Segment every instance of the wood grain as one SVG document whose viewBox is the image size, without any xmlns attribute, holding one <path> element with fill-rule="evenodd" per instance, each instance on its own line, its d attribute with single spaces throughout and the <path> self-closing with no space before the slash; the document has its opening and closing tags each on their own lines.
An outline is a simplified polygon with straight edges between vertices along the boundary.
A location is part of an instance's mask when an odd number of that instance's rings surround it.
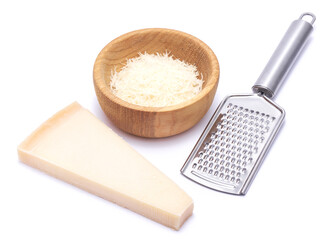
<svg viewBox="0 0 334 240">
<path fill-rule="evenodd" d="M 129 133 L 139 136 L 153 138 L 157 138 L 171 136 L 183 132 L 195 125 L 204 115 L 208 110 L 212 103 L 217 87 L 219 79 L 219 63 L 214 53 L 205 43 L 191 35 L 179 31 L 168 29 L 154 28 L 134 31 L 123 35 L 115 39 L 105 46 L 99 54 L 95 62 L 93 75 L 96 94 L 101 107 L 110 120 L 121 129 Z M 124 101 L 112 94 L 110 87 L 110 82 L 111 70 L 119 70 L 126 63 L 127 59 L 137 57 L 139 53 L 163 53 L 167 51 L 175 57 L 197 66 L 198 70 L 203 76 L 204 83 L 202 91 L 194 98 L 174 106 L 162 107 L 145 107 L 132 104 Z"/>
</svg>

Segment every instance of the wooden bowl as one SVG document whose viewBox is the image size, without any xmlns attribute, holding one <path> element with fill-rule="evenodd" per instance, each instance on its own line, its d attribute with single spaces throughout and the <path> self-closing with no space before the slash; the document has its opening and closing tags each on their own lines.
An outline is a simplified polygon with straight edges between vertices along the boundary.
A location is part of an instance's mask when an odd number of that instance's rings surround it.
<svg viewBox="0 0 334 240">
<path fill-rule="evenodd" d="M 212 103 L 217 88 L 219 77 L 219 63 L 214 53 L 205 43 L 193 36 L 179 31 L 168 29 L 153 28 L 134 31 L 123 35 L 115 39 L 105 46 L 99 54 L 95 62 L 93 75 L 96 94 L 100 105 L 104 112 L 113 123 L 121 129 L 129 133 L 139 136 L 153 138 L 157 138 L 171 136 L 182 132 L 192 127 L 205 115 Z M 159 53 L 165 53 L 166 51 L 170 52 L 173 56 L 190 64 L 196 65 L 198 70 L 203 76 L 204 83 L 202 91 L 195 97 L 177 105 L 162 107 L 147 107 L 135 105 L 122 100 L 114 95 L 110 89 L 110 82 L 111 70 L 119 71 L 129 58 L 138 57 L 140 53 L 146 52 L 150 54 Z"/>
</svg>

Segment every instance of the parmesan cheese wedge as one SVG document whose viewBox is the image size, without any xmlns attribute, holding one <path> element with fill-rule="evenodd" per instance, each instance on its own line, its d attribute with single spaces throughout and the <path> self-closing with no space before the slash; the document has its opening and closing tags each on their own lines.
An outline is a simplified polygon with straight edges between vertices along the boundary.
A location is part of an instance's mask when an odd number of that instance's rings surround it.
<svg viewBox="0 0 334 240">
<path fill-rule="evenodd" d="M 120 205 L 155 221 L 172 228 L 178 230 L 193 211 L 193 200 L 172 181 L 137 152 L 120 137 L 88 111 L 75 102 L 53 116 L 43 124 L 18 146 L 19 159 L 29 165 L 96 195 Z"/>
</svg>

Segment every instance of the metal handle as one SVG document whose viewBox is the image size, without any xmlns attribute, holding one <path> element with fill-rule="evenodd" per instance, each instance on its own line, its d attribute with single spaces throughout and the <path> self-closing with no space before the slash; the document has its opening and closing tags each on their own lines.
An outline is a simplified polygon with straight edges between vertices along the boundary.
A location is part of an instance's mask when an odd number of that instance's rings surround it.
<svg viewBox="0 0 334 240">
<path fill-rule="evenodd" d="M 301 51 L 308 37 L 313 29 L 313 24 L 316 18 L 312 13 L 303 13 L 297 20 L 293 21 L 289 28 L 270 59 L 266 66 L 253 87 L 252 88 L 254 93 L 261 93 L 265 95 L 270 98 L 274 96 L 283 81 L 294 63 L 297 57 Z M 310 21 L 304 20 L 306 16 L 312 17 Z"/>
</svg>

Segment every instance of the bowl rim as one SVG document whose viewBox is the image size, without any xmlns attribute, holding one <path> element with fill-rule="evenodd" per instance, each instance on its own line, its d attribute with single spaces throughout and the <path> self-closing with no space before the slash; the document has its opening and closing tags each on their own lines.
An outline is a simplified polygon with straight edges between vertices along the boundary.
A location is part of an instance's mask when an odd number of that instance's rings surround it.
<svg viewBox="0 0 334 240">
<path fill-rule="evenodd" d="M 136 30 L 123 34 L 116 38 L 111 41 L 101 50 L 96 59 L 94 64 L 93 73 L 93 77 L 94 85 L 111 101 L 117 104 L 130 109 L 143 112 L 157 112 L 157 113 L 174 111 L 183 109 L 199 101 L 203 98 L 217 86 L 219 82 L 220 69 L 218 60 L 215 54 L 209 46 L 202 41 L 196 37 L 190 34 L 177 30 L 166 28 L 146 28 L 142 29 Z M 103 61 L 101 61 L 105 56 L 108 49 L 116 42 L 118 42 L 135 35 L 145 33 L 151 31 L 162 32 L 166 33 L 171 32 L 178 34 L 190 39 L 203 48 L 206 53 L 208 54 L 212 72 L 210 80 L 213 80 L 213 84 L 203 88 L 197 95 L 190 99 L 180 103 L 168 106 L 160 107 L 154 107 L 142 106 L 127 102 L 128 101 L 123 100 L 112 93 L 109 86 L 105 83 L 104 78 L 100 73 L 99 69 L 102 67 Z"/>
</svg>

